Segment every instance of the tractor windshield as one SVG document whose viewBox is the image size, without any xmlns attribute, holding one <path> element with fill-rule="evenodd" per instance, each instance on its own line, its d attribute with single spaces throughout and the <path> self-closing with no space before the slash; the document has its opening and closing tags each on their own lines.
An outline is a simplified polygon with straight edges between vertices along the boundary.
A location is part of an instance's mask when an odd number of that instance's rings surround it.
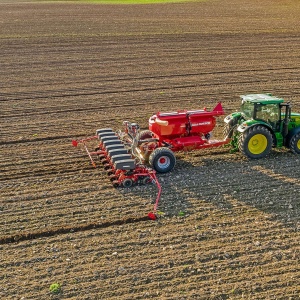
<svg viewBox="0 0 300 300">
<path fill-rule="evenodd" d="M 250 102 L 246 101 L 243 101 L 242 104 L 241 108 L 242 112 L 247 119 L 252 119 L 254 114 L 254 104 Z"/>
<path fill-rule="evenodd" d="M 256 107 L 256 119 L 260 119 L 270 123 L 275 122 L 277 122 L 280 118 L 280 109 L 278 104 L 270 104 L 266 105 L 258 104 Z"/>
</svg>

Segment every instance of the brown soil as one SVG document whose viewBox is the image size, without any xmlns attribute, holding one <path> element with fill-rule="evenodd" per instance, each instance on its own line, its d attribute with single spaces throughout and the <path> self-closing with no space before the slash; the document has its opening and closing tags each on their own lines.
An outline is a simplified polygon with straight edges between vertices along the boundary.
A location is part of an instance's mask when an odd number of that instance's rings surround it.
<svg viewBox="0 0 300 300">
<path fill-rule="evenodd" d="M 146 129 L 149 116 L 160 110 L 211 108 L 221 100 L 227 114 L 239 108 L 239 94 L 270 92 L 292 102 L 294 111 L 300 112 L 300 55 L 299 0 L 260 0 L 214 0 L 197 3 L 119 6 L 65 3 L 36 3 L 0 0 L 0 77 L 1 81 L 0 190 L 0 263 L 0 299 L 300 299 L 299 174 L 299 158 L 286 149 L 274 150 L 268 158 L 257 161 L 248 161 L 238 153 L 232 154 L 225 148 L 177 154 L 177 165 L 173 172 L 158 177 L 163 189 L 159 210 L 163 213 L 157 222 L 148 221 L 146 215 L 153 207 L 157 189 L 152 186 L 141 186 L 126 190 L 114 189 L 102 169 L 93 169 L 84 152 L 71 146 L 71 139 L 93 135 L 96 129 L 103 127 L 122 128 L 122 120 L 136 121 Z M 49 292 L 50 285 L 56 281 L 62 285 L 62 291 L 56 296 Z M 220 117 L 215 132 L 216 137 L 221 136 L 223 121 Z"/>
</svg>

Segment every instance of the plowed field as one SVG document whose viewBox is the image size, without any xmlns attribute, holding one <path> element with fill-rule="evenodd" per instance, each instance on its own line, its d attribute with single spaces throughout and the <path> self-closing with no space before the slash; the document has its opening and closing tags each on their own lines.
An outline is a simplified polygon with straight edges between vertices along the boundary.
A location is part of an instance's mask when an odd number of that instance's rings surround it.
<svg viewBox="0 0 300 300">
<path fill-rule="evenodd" d="M 182 109 L 212 108 L 220 100 L 228 114 L 240 107 L 240 94 L 270 92 L 293 103 L 293 111 L 300 112 L 300 4 L 298 0 L 235 0 L 146 5 L 108 5 L 0 0 L 0 129 L 0 254 L 0 299 L 256 299 L 300 299 L 300 243 L 299 230 L 300 158 L 285 149 L 273 150 L 270 156 L 263 160 L 249 161 L 238 153 L 232 154 L 225 148 L 177 154 L 177 165 L 171 173 L 158 176 L 163 190 L 159 209 L 162 213 L 158 221 L 147 221 L 147 213 L 152 210 L 157 191 L 155 186 L 141 186 L 130 189 L 114 189 L 102 168 L 93 169 L 84 151 L 71 146 L 71 139 L 94 135 L 96 129 L 106 127 L 121 129 L 123 120 L 136 121 L 146 130 L 149 116 L 158 111 Z M 49 286 L 57 281 L 63 289 L 56 295 L 50 293 Z M 214 132 L 216 138 L 222 137 L 223 118 L 221 117 Z"/>
</svg>

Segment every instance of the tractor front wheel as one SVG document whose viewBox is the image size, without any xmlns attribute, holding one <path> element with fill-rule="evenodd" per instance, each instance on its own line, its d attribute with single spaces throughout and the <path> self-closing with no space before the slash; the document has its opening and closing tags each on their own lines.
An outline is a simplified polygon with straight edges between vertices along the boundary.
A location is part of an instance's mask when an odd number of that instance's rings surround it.
<svg viewBox="0 0 300 300">
<path fill-rule="evenodd" d="M 223 128 L 223 135 L 224 139 L 231 138 L 233 137 L 236 130 L 236 125 L 237 124 L 233 125 L 229 123 L 227 124 L 225 124 Z"/>
<path fill-rule="evenodd" d="M 151 167 L 155 170 L 160 173 L 166 173 L 172 170 L 174 167 L 176 163 L 176 158 L 174 154 L 170 149 L 165 147 L 161 147 L 154 150 L 151 154 L 149 158 L 149 163 Z"/>
<path fill-rule="evenodd" d="M 229 124 L 225 124 L 223 128 L 223 137 L 226 138 L 231 138 L 232 136 L 232 131 L 231 133 L 232 128 Z"/>
<path fill-rule="evenodd" d="M 259 159 L 264 157 L 268 155 L 272 148 L 273 140 L 271 132 L 265 127 L 259 125 L 250 128 L 242 134 L 240 134 L 238 143 L 239 149 L 244 155 L 251 159 Z"/>
<path fill-rule="evenodd" d="M 291 151 L 295 154 L 300 154 L 300 133 L 295 134 L 292 138 L 291 137 L 289 148 L 290 146 Z"/>
</svg>

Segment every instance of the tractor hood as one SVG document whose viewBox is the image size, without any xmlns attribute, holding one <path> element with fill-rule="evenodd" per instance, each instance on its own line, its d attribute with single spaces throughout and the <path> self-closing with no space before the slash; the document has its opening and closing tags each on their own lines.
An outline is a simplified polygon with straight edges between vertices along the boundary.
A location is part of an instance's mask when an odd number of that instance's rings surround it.
<svg viewBox="0 0 300 300">
<path fill-rule="evenodd" d="M 240 118 L 242 114 L 241 112 L 235 112 L 233 113 L 232 113 L 224 118 L 224 122 L 228 124 L 229 123 L 234 119 L 240 119 Z"/>
<path fill-rule="evenodd" d="M 249 120 L 246 120 L 243 122 L 238 126 L 237 131 L 242 133 L 243 132 L 249 128 L 255 125 L 259 124 L 267 127 L 271 129 L 272 131 L 272 127 L 267 123 L 260 120 L 260 121 L 253 119 Z"/>
</svg>

